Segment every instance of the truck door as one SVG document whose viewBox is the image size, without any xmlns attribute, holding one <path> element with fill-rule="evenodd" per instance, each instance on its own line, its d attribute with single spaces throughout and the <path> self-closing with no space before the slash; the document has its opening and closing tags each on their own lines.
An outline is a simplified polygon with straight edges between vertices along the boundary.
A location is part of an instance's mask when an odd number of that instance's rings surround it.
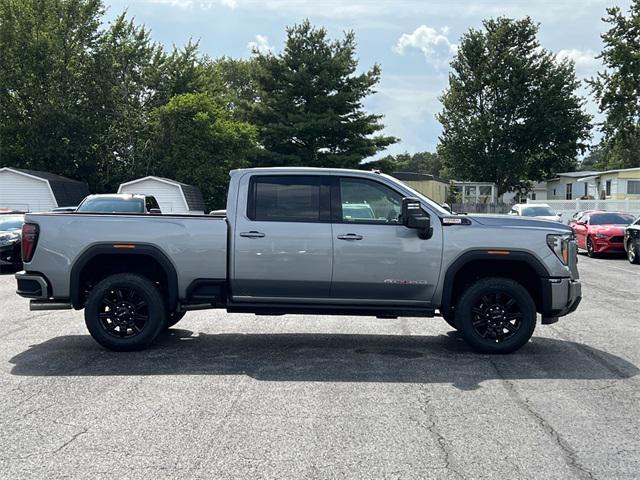
<svg viewBox="0 0 640 480">
<path fill-rule="evenodd" d="M 332 234 L 330 218 L 329 183 L 322 175 L 280 175 L 266 174 L 251 176 L 247 190 L 248 198 L 246 211 L 237 210 L 234 231 L 234 245 L 232 285 L 231 293 L 235 301 L 277 302 L 300 301 L 306 298 L 329 298 L 332 269 Z"/>
<path fill-rule="evenodd" d="M 442 233 L 439 219 L 432 214 L 433 236 L 426 240 L 419 238 L 416 231 L 403 226 L 399 220 L 403 195 L 381 182 L 357 177 L 334 177 L 332 188 L 332 208 L 334 243 L 333 277 L 331 294 L 334 299 L 349 299 L 362 300 L 369 304 L 394 304 L 417 305 L 431 302 L 438 281 L 442 251 Z"/>
</svg>

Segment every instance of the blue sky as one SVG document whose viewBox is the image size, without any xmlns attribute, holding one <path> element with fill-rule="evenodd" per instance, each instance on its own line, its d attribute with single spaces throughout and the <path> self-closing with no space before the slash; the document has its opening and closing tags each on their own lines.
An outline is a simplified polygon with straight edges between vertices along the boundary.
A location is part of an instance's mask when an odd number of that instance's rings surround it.
<svg viewBox="0 0 640 480">
<path fill-rule="evenodd" d="M 365 106 L 370 111 L 384 115 L 385 132 L 401 138 L 401 142 L 389 148 L 385 153 L 434 151 L 441 128 L 434 115 L 440 110 L 439 96 L 447 84 L 448 62 L 462 33 L 472 27 L 479 28 L 483 18 L 499 16 L 521 17 L 528 15 L 541 24 L 539 38 L 543 47 L 574 60 L 579 78 L 590 78 L 602 66 L 595 57 L 602 47 L 600 34 L 607 27 L 601 20 L 607 7 L 617 5 L 628 11 L 629 1 L 581 0 L 539 0 L 517 1 L 483 0 L 465 1 L 461 0 L 435 1 L 404 0 L 350 1 L 328 0 L 309 1 L 293 0 L 106 0 L 108 21 L 127 8 L 129 14 L 152 31 L 153 38 L 168 46 L 182 46 L 191 38 L 199 40 L 202 51 L 211 56 L 249 57 L 252 46 L 279 52 L 285 39 L 285 27 L 309 18 L 313 24 L 326 27 L 332 37 L 341 36 L 344 30 L 353 30 L 356 34 L 360 67 L 364 70 L 376 62 L 383 68 L 378 93 L 366 99 Z M 588 98 L 587 111 L 597 116 L 597 108 L 584 88 L 581 93 Z"/>
</svg>

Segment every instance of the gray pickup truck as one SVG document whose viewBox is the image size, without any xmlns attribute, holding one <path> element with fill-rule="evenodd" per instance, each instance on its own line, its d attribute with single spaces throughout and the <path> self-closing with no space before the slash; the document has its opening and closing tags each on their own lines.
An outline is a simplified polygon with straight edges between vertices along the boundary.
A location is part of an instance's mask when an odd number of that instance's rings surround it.
<svg viewBox="0 0 640 480">
<path fill-rule="evenodd" d="M 531 338 L 540 312 L 542 324 L 550 324 L 576 309 L 581 299 L 575 242 L 570 228 L 555 222 L 507 216 L 454 215 L 394 178 L 381 173 L 352 170 L 297 168 L 232 170 L 225 215 L 211 216 L 77 213 L 63 214 L 27 214 L 23 230 L 23 271 L 16 274 L 19 295 L 31 299 L 31 310 L 85 308 L 86 326 L 95 340 L 108 349 L 125 351 L 145 348 L 165 329 L 178 322 L 188 310 L 222 308 L 228 311 L 267 315 L 300 314 L 370 315 L 382 318 L 442 316 L 477 351 L 503 354 L 520 348 Z"/>
</svg>

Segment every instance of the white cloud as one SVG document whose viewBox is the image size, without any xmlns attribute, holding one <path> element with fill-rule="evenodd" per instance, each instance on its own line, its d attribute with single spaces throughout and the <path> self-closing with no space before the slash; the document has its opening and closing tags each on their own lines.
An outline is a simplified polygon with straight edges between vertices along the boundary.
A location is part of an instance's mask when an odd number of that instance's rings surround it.
<svg viewBox="0 0 640 480">
<path fill-rule="evenodd" d="M 457 46 L 448 39 L 449 27 L 444 27 L 439 30 L 433 28 L 425 25 L 421 25 L 410 34 L 404 33 L 398 40 L 394 48 L 395 52 L 402 56 L 408 48 L 419 49 L 424 55 L 428 62 L 438 67 L 443 65 L 451 54 L 455 53 Z"/>
<path fill-rule="evenodd" d="M 566 58 L 572 60 L 575 64 L 577 70 L 593 70 L 598 68 L 601 64 L 600 60 L 595 57 L 599 54 L 592 50 L 567 49 L 563 49 L 558 52 L 557 57 L 564 60 Z"/>
<path fill-rule="evenodd" d="M 259 34 L 255 36 L 255 41 L 252 41 L 247 44 L 247 48 L 252 52 L 257 51 L 262 54 L 266 54 L 273 51 L 273 46 L 269 45 L 268 38 L 267 36 Z"/>
</svg>

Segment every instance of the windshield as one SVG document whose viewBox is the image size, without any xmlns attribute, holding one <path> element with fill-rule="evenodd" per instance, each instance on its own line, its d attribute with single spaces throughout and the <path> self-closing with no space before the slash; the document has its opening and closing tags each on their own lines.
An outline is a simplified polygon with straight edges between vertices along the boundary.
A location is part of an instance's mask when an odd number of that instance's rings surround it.
<svg viewBox="0 0 640 480">
<path fill-rule="evenodd" d="M 0 231 L 7 231 L 20 230 L 25 219 L 21 216 L 10 216 L 8 217 L 0 217 Z"/>
<path fill-rule="evenodd" d="M 78 207 L 77 212 L 111 213 L 143 213 L 144 211 L 142 200 L 135 198 L 111 198 L 90 198 L 86 200 Z"/>
<path fill-rule="evenodd" d="M 590 224 L 593 225 L 628 225 L 634 221 L 634 217 L 630 215 L 621 214 L 613 213 L 607 213 L 603 214 L 592 215 L 590 218 Z"/>
<path fill-rule="evenodd" d="M 522 216 L 534 217 L 537 216 L 556 216 L 555 212 L 549 207 L 544 207 L 541 206 L 537 207 L 527 207 L 522 210 Z"/>
</svg>

